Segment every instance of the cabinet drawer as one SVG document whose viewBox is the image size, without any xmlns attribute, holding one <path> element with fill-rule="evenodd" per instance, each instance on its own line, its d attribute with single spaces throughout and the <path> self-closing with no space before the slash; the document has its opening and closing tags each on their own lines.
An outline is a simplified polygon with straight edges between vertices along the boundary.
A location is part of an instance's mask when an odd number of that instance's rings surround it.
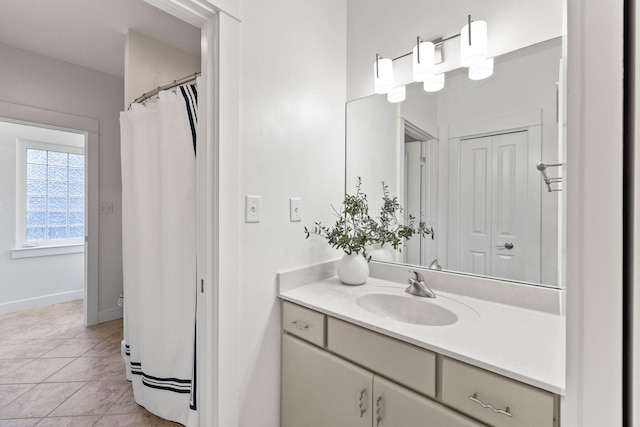
<svg viewBox="0 0 640 427">
<path fill-rule="evenodd" d="M 436 377 L 436 355 L 429 351 L 334 318 L 328 317 L 327 348 L 332 351 L 396 382 L 411 388 L 429 397 L 435 397 Z"/>
<path fill-rule="evenodd" d="M 283 328 L 286 332 L 299 337 L 321 347 L 325 346 L 325 315 L 321 313 L 312 310 L 287 302 L 283 302 L 283 314 L 282 320 Z"/>
<path fill-rule="evenodd" d="M 442 368 L 442 401 L 452 407 L 490 425 L 497 427 L 554 427 L 554 394 L 489 372 L 445 357 Z"/>
</svg>

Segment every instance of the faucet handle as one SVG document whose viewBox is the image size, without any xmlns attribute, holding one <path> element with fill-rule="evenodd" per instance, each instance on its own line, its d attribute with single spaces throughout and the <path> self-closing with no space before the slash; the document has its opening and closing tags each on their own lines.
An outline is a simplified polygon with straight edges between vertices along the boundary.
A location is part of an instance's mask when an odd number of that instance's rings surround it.
<svg viewBox="0 0 640 427">
<path fill-rule="evenodd" d="M 419 282 L 424 282 L 424 278 L 422 274 L 420 272 L 416 271 L 411 271 L 409 272 L 415 274 L 415 280 Z"/>
</svg>

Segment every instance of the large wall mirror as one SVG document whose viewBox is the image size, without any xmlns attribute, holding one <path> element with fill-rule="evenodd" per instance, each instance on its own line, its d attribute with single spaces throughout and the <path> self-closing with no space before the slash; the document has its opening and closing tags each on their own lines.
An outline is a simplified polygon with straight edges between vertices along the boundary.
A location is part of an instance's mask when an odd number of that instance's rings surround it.
<svg viewBox="0 0 640 427">
<path fill-rule="evenodd" d="M 548 177 L 561 178 L 566 170 L 564 162 L 563 59 L 564 45 L 561 0 L 516 2 L 505 0 L 486 0 L 467 2 L 471 13 L 488 22 L 490 51 L 493 42 L 494 72 L 490 79 L 469 80 L 467 68 L 461 68 L 456 61 L 457 49 L 443 45 L 444 61 L 437 66 L 446 73 L 445 88 L 437 92 L 424 92 L 421 83 L 407 82 L 406 99 L 400 103 L 390 103 L 385 95 L 357 96 L 372 92 L 372 64 L 376 51 L 366 61 L 361 52 L 376 49 L 377 31 L 369 30 L 386 22 L 385 34 L 405 33 L 405 40 L 394 39 L 400 46 L 390 47 L 389 37 L 378 38 L 381 48 L 394 49 L 384 56 L 396 57 L 410 51 L 416 34 L 427 40 L 450 36 L 464 24 L 465 8 L 455 3 L 462 25 L 437 23 L 437 33 L 428 34 L 429 24 L 448 3 L 437 0 L 418 2 L 401 0 L 398 7 L 407 15 L 408 30 L 398 16 L 396 28 L 388 28 L 395 20 L 382 20 L 386 10 L 382 1 L 349 0 L 349 94 L 359 98 L 347 103 L 346 176 L 347 192 L 351 191 L 360 176 L 373 209 L 382 198 L 382 181 L 403 204 L 406 216 L 410 214 L 435 230 L 435 239 L 413 237 L 394 256 L 396 262 L 412 265 L 430 266 L 436 258 L 443 270 L 561 288 L 563 282 L 564 232 L 564 183 L 555 181 L 548 187 L 537 163 L 563 164 L 546 169 Z M 393 61 L 398 81 L 403 79 L 403 61 Z M 456 13 L 443 14 L 449 22 L 457 19 Z M 423 16 L 426 23 L 420 24 L 418 16 Z M 519 33 L 500 33 L 507 30 Z"/>
</svg>

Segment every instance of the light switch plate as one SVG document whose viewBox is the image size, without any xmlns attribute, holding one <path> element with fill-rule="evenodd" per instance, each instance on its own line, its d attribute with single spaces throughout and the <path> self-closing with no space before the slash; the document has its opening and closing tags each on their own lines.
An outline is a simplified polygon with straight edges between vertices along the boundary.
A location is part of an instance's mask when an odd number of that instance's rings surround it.
<svg viewBox="0 0 640 427">
<path fill-rule="evenodd" d="M 260 222 L 260 196 L 245 195 L 245 223 L 256 223 Z"/>
<path fill-rule="evenodd" d="M 301 202 L 302 202 L 301 198 L 292 197 L 291 199 L 290 197 L 290 222 L 300 222 L 302 213 L 301 206 Z"/>
</svg>

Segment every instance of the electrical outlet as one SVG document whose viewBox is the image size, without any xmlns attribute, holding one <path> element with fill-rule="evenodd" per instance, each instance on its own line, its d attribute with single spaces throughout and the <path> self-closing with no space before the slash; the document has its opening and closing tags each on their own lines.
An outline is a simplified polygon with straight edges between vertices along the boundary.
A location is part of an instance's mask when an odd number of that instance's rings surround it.
<svg viewBox="0 0 640 427">
<path fill-rule="evenodd" d="M 260 196 L 256 196 L 246 195 L 245 198 L 245 223 L 256 223 L 260 222 Z"/>
<path fill-rule="evenodd" d="M 100 202 L 99 207 L 99 213 L 102 214 L 112 214 L 113 212 L 113 202 Z"/>
</svg>

